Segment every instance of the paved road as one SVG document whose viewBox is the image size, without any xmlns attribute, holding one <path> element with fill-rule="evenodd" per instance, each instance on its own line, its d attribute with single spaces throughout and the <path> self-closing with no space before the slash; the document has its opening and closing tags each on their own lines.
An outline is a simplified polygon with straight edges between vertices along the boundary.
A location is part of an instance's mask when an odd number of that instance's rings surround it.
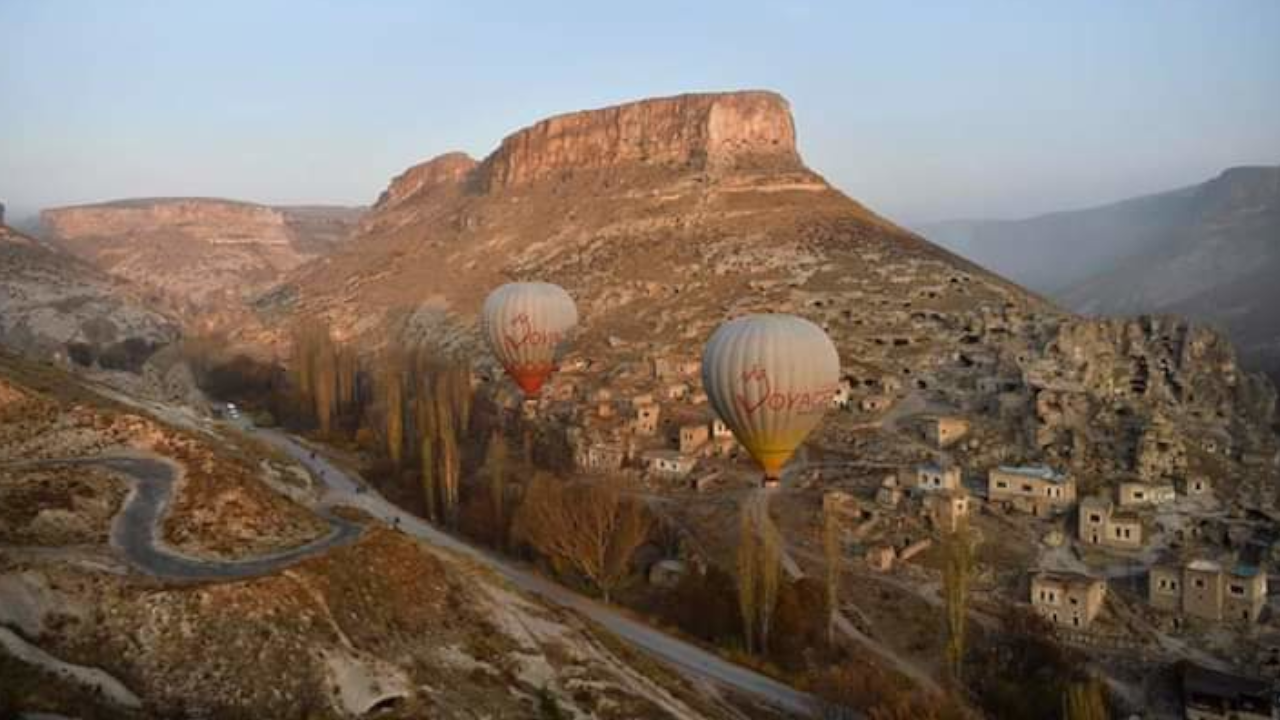
<svg viewBox="0 0 1280 720">
<path fill-rule="evenodd" d="M 432 545 L 478 562 L 523 590 L 585 616 L 640 649 L 681 670 L 755 698 L 786 712 L 804 716 L 812 715 L 815 698 L 621 614 L 618 610 L 586 597 L 442 531 L 390 503 L 339 468 L 282 432 L 240 425 L 247 432 L 284 451 L 310 469 L 325 486 L 323 502 L 314 510 L 332 525 L 328 535 L 284 552 L 242 560 L 221 561 L 196 559 L 178 554 L 158 541 L 160 524 L 169 504 L 177 474 L 175 466 L 159 458 L 135 456 L 109 456 L 35 461 L 24 465 L 98 465 L 121 473 L 133 479 L 134 486 L 112 526 L 112 541 L 132 566 L 150 575 L 179 580 L 227 580 L 271 574 L 309 557 L 354 541 L 361 534 L 361 527 L 328 511 L 335 504 L 356 507 L 387 524 Z"/>
<path fill-rule="evenodd" d="M 726 660 L 701 648 L 673 637 L 620 613 L 616 609 L 579 594 L 506 560 L 448 534 L 393 505 L 372 490 L 358 491 L 363 486 L 322 456 L 313 453 L 290 436 L 275 430 L 246 428 L 252 434 L 278 448 L 307 466 L 327 487 L 327 502 L 344 504 L 359 508 L 386 523 L 433 546 L 442 548 L 475 561 L 493 571 L 519 588 L 583 615 L 637 647 L 681 670 L 764 701 L 785 712 L 806 716 L 813 714 L 815 699 L 784 684 Z"/>
<path fill-rule="evenodd" d="M 130 564 L 145 573 L 168 579 L 183 580 L 216 580 L 239 579 L 271 574 L 288 567 L 307 557 L 353 542 L 363 530 L 360 526 L 333 514 L 325 507 L 316 508 L 316 512 L 330 524 L 330 531 L 324 536 L 286 551 L 240 560 L 206 560 L 183 555 L 160 542 L 160 525 L 171 498 L 178 470 L 170 463 L 155 457 L 131 456 L 101 456 L 40 461 L 23 464 L 30 466 L 65 465 L 95 465 L 118 472 L 132 479 L 133 487 L 113 522 L 111 536 L 112 545 L 118 548 Z"/>
</svg>

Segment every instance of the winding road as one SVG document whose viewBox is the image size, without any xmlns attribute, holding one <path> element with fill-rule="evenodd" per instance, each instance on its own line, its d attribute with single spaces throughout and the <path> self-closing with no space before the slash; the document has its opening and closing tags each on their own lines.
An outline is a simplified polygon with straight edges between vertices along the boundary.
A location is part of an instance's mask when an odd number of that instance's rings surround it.
<svg viewBox="0 0 1280 720">
<path fill-rule="evenodd" d="M 357 540 L 363 528 L 331 512 L 334 507 L 345 506 L 356 508 L 437 550 L 443 550 L 474 561 L 520 589 L 588 618 L 630 644 L 686 674 L 738 692 L 792 715 L 811 716 L 817 703 L 813 697 L 629 617 L 614 608 L 577 593 L 516 564 L 463 541 L 398 508 L 324 458 L 283 432 L 240 424 L 240 429 L 291 456 L 309 469 L 324 487 L 320 503 L 312 509 L 331 525 L 327 535 L 284 552 L 242 560 L 220 561 L 185 556 L 161 542 L 160 527 L 180 471 L 172 462 L 157 456 L 110 456 L 31 461 L 21 465 L 98 465 L 132 478 L 133 486 L 112 526 L 112 544 L 119 549 L 130 565 L 147 574 L 174 580 L 231 580 L 275 573 L 307 558 Z"/>
<path fill-rule="evenodd" d="M 179 473 L 174 464 L 157 456 L 130 455 L 41 460 L 21 464 L 30 467 L 65 465 L 95 465 L 125 475 L 133 481 L 131 489 L 112 525 L 111 542 L 131 565 L 145 573 L 172 580 L 221 580 L 242 579 L 275 573 L 304 559 L 353 542 L 362 532 L 362 526 L 334 515 L 326 504 L 313 509 L 330 524 L 330 530 L 326 535 L 288 550 L 241 560 L 208 560 L 184 555 L 163 543 L 160 527 Z"/>
<path fill-rule="evenodd" d="M 598 624 L 636 647 L 682 671 L 765 702 L 781 711 L 807 717 L 813 714 L 816 704 L 814 697 L 635 620 L 608 606 L 573 591 L 489 552 L 471 545 L 398 508 L 372 490 L 360 490 L 362 486 L 322 456 L 311 452 L 292 437 L 279 431 L 246 427 L 247 432 L 290 455 L 310 469 L 327 487 L 325 503 L 338 503 L 355 507 L 435 548 L 441 548 L 470 559 L 489 569 L 521 590 L 534 594 L 551 603 L 574 611 Z"/>
</svg>

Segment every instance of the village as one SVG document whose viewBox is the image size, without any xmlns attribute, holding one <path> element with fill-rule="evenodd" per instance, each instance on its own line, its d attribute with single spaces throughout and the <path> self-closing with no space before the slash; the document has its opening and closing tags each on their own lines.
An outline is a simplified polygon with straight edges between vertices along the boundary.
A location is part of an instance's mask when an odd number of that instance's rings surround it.
<svg viewBox="0 0 1280 720">
<path fill-rule="evenodd" d="M 1013 303 L 972 313 L 947 310 L 947 294 L 965 292 L 966 276 L 958 273 L 944 286 L 919 290 L 899 310 L 868 314 L 884 326 L 832 322 L 831 333 L 855 327 L 854 344 L 867 349 L 857 366 L 847 366 L 823 426 L 790 464 L 774 505 L 798 574 L 821 571 L 810 560 L 821 552 L 821 528 L 829 516 L 839 525 L 843 559 L 851 576 L 878 578 L 927 600 L 938 584 L 929 553 L 942 535 L 964 529 L 978 542 L 1005 548 L 985 555 L 974 614 L 1000 615 L 1007 606 L 1027 608 L 1054 626 L 1056 641 L 1084 651 L 1102 665 L 1182 668 L 1182 688 L 1197 688 L 1185 705 L 1198 718 L 1254 717 L 1229 713 L 1275 704 L 1267 687 L 1280 676 L 1280 626 L 1268 584 L 1268 568 L 1276 565 L 1276 449 L 1267 438 L 1232 442 L 1229 400 L 1213 393 L 1202 379 L 1179 377 L 1178 356 L 1213 349 L 1184 325 L 1151 323 L 1118 331 L 1144 337 L 1128 357 L 1102 358 L 1115 364 L 1107 373 L 1077 365 L 1071 345 L 1088 343 L 1099 329 L 1026 312 Z M 673 587 L 680 575 L 713 560 L 729 499 L 755 492 L 761 481 L 730 431 L 707 403 L 696 353 L 661 352 L 605 373 L 587 351 L 571 351 L 539 400 L 522 403 L 519 395 L 497 388 L 499 403 L 562 429 L 577 475 L 626 475 L 686 533 L 677 557 L 653 558 L 649 576 L 654 585 Z M 914 337 L 955 346 L 948 363 L 910 353 Z M 783 305 L 834 313 L 840 299 L 804 296 Z M 1086 407 L 1101 382 L 1115 402 L 1107 409 Z M 1204 430 L 1189 438 L 1188 425 Z M 1188 385 L 1205 391 L 1192 398 Z"/>
</svg>

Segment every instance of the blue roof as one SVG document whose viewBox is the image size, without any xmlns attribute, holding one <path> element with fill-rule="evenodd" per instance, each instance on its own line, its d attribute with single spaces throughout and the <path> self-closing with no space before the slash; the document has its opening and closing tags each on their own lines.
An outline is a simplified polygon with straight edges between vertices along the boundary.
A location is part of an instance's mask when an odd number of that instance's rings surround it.
<svg viewBox="0 0 1280 720">
<path fill-rule="evenodd" d="M 1260 569 L 1257 565 L 1239 564 L 1233 569 L 1232 574 L 1242 577 L 1253 577 L 1259 574 Z"/>
<path fill-rule="evenodd" d="M 999 471 L 1057 483 L 1061 483 L 1067 479 L 1065 474 L 1060 473 L 1047 465 L 1036 465 L 1032 466 L 999 466 Z"/>
</svg>

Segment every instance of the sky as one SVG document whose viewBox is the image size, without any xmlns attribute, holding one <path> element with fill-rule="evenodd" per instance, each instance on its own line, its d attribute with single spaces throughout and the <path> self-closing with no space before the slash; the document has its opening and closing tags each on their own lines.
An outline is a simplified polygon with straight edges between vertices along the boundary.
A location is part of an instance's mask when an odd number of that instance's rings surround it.
<svg viewBox="0 0 1280 720">
<path fill-rule="evenodd" d="M 683 92 L 759 88 L 777 90 L 791 101 L 804 161 L 843 191 L 895 220 L 912 224 L 949 218 L 1014 217 L 1084 206 L 1201 182 L 1233 164 L 1280 164 L 1280 3 L 1275 0 L 1167 0 L 787 2 L 365 2 L 0 0 L 0 198 L 15 216 L 51 206 L 137 196 L 218 196 L 272 203 L 371 203 L 393 175 L 416 162 L 456 149 L 482 158 L 508 133 L 552 114 Z"/>
</svg>

